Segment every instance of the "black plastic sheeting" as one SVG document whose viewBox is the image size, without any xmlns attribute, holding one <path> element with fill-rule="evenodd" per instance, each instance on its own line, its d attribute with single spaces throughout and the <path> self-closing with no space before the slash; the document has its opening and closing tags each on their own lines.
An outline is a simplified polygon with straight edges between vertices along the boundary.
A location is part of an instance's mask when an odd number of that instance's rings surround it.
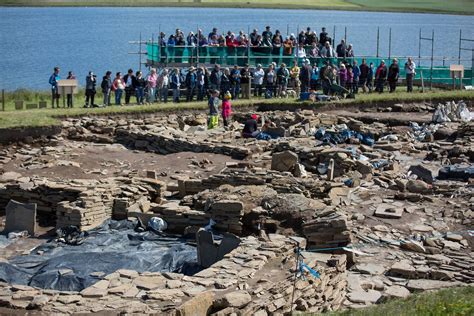
<svg viewBox="0 0 474 316">
<path fill-rule="evenodd" d="M 108 220 L 99 227 L 90 231 L 82 244 L 74 246 L 54 241 L 49 242 L 34 249 L 28 256 L 18 256 L 0 264 L 0 280 L 13 284 L 19 284 L 64 291 L 79 291 L 97 282 L 99 278 L 89 275 L 93 272 L 102 272 L 106 275 L 120 269 L 129 269 L 141 272 L 175 272 L 190 275 L 197 273 L 201 269 L 197 263 L 197 255 L 196 248 L 186 243 L 185 239 L 174 236 L 159 235 L 151 231 L 139 232 L 134 231 L 137 222 Z M 45 251 L 40 256 L 37 251 Z"/>
</svg>

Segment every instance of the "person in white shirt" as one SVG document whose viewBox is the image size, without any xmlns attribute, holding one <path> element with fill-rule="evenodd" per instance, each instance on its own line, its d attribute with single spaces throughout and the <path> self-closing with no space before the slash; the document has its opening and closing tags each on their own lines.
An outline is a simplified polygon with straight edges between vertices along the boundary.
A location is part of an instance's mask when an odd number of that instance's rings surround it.
<svg viewBox="0 0 474 316">
<path fill-rule="evenodd" d="M 254 91 L 254 96 L 261 96 L 262 92 L 264 76 L 265 76 L 265 72 L 263 69 L 261 64 L 258 64 L 257 67 L 254 72 L 253 76 L 255 88 Z"/>
<path fill-rule="evenodd" d="M 406 80 L 407 88 L 407 92 L 412 92 L 413 90 L 413 79 L 416 73 L 416 66 L 414 62 L 410 56 L 404 66 L 404 67 L 406 74 Z"/>
</svg>

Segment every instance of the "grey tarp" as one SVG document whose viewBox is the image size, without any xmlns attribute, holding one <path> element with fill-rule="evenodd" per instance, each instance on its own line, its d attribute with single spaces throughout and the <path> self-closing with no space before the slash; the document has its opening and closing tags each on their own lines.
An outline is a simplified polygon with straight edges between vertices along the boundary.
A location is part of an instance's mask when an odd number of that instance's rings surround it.
<svg viewBox="0 0 474 316">
<path fill-rule="evenodd" d="M 184 239 L 174 236 L 159 235 L 148 231 L 137 233 L 134 229 L 136 223 L 128 221 L 117 221 L 109 220 L 97 228 L 90 231 L 82 244 L 77 246 L 68 245 L 54 241 L 49 242 L 36 248 L 28 255 L 15 257 L 6 262 L 0 262 L 0 281 L 11 283 L 29 285 L 47 289 L 67 291 L 79 291 L 98 281 L 97 277 L 91 276 L 91 272 L 101 272 L 109 274 L 119 269 L 129 269 L 141 272 L 147 271 L 154 272 L 176 272 L 191 275 L 199 271 L 196 248 L 186 243 Z"/>
</svg>

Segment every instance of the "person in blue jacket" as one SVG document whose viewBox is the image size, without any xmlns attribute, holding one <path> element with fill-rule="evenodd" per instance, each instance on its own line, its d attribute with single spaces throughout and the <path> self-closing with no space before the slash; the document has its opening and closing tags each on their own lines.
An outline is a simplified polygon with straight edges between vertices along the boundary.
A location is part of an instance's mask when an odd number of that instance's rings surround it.
<svg viewBox="0 0 474 316">
<path fill-rule="evenodd" d="M 58 82 L 60 79 L 60 75 L 59 77 L 60 68 L 55 66 L 53 74 L 50 76 L 49 81 L 50 86 L 51 84 L 52 102 L 52 108 L 54 108 L 54 102 L 56 99 L 56 103 L 58 109 L 59 107 L 59 99 L 60 97 L 58 87 Z"/>
<path fill-rule="evenodd" d="M 175 68 L 174 72 L 173 73 L 170 78 L 170 86 L 173 92 L 173 102 L 178 103 L 179 103 L 180 93 L 181 80 L 180 76 L 180 72 L 179 68 Z"/>
<path fill-rule="evenodd" d="M 355 60 L 354 59 L 352 68 L 353 74 L 352 93 L 356 94 L 358 93 L 358 89 L 360 77 L 361 72 L 359 67 L 358 64 L 357 60 Z"/>
</svg>

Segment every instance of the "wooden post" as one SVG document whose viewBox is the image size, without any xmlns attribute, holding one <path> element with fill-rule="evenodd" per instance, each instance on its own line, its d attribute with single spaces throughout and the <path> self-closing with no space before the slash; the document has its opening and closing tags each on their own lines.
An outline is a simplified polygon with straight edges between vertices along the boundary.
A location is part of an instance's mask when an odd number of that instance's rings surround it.
<svg viewBox="0 0 474 316">
<path fill-rule="evenodd" d="M 2 111 L 5 111 L 5 91 L 6 90 L 2 89 Z"/>
<path fill-rule="evenodd" d="M 377 31 L 377 39 L 376 52 L 376 56 L 378 59 L 379 55 L 379 36 L 380 34 L 379 35 L 380 31 L 379 33 L 380 30 L 378 26 Z"/>
</svg>

